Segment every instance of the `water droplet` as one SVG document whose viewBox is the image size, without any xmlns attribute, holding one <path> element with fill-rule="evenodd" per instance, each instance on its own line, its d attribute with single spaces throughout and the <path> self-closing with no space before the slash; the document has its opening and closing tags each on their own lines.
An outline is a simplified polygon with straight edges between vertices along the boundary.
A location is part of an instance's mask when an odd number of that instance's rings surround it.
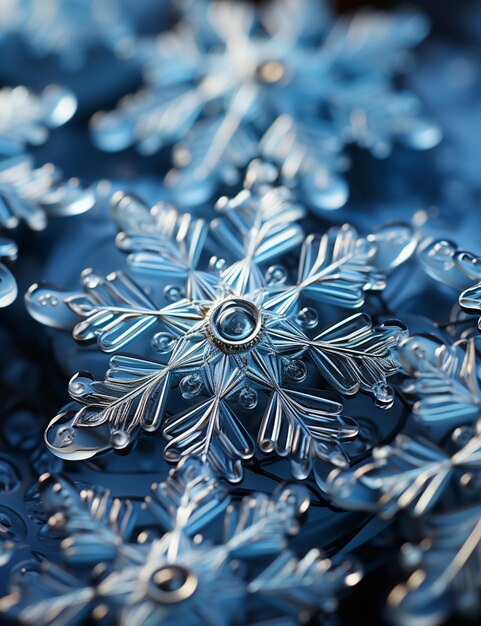
<svg viewBox="0 0 481 626">
<path fill-rule="evenodd" d="M 319 319 L 317 311 L 311 307 L 304 307 L 298 312 L 296 319 L 298 323 L 302 328 L 307 329 L 311 329 L 317 326 Z"/>
<path fill-rule="evenodd" d="M 227 264 L 225 259 L 220 257 L 214 256 L 210 259 L 210 261 L 209 266 L 211 270 L 215 272 L 220 274 L 225 268 Z"/>
<path fill-rule="evenodd" d="M 71 446 L 76 437 L 76 433 L 74 429 L 70 427 L 64 426 L 58 429 L 55 436 L 55 440 L 53 445 L 58 448 L 61 448 Z"/>
<path fill-rule="evenodd" d="M 180 381 L 179 385 L 179 389 L 183 398 L 187 400 L 192 399 L 197 396 L 200 392 L 202 388 L 202 381 L 201 377 L 197 374 L 193 374 L 185 377 Z"/>
<path fill-rule="evenodd" d="M 12 464 L 8 461 L 4 459 L 0 459 L 0 491 L 7 492 L 14 490 L 18 486 L 20 485 L 20 478 L 16 470 Z"/>
<path fill-rule="evenodd" d="M 174 346 L 175 340 L 173 336 L 168 333 L 163 332 L 159 332 L 152 337 L 151 344 L 154 350 L 155 350 L 161 354 L 165 354 L 171 352 Z"/>
<path fill-rule="evenodd" d="M 175 285 L 168 285 L 164 287 L 163 293 L 165 298 L 170 302 L 176 302 L 180 300 L 185 297 L 184 291 L 181 286 Z"/>
<path fill-rule="evenodd" d="M 269 286 L 279 285 L 285 283 L 287 279 L 287 269 L 280 265 L 272 265 L 267 269 L 265 276 L 266 284 Z"/>
<path fill-rule="evenodd" d="M 244 387 L 240 392 L 238 398 L 239 403 L 244 409 L 248 410 L 252 410 L 257 406 L 258 400 L 258 396 L 256 391 L 251 387 Z"/>
<path fill-rule="evenodd" d="M 422 560 L 423 550 L 418 546 L 410 544 L 404 544 L 401 548 L 401 554 L 402 560 L 405 565 L 410 568 L 415 568 L 419 566 Z"/>
<path fill-rule="evenodd" d="M 69 384 L 69 391 L 72 395 L 76 395 L 77 396 L 81 394 L 85 391 L 85 387 L 83 383 L 82 383 L 77 380 L 75 380 L 70 383 Z"/>
<path fill-rule="evenodd" d="M 376 405 L 382 408 L 389 408 L 394 400 L 394 392 L 391 386 L 381 381 L 374 384 L 372 388 L 372 392 L 376 399 Z"/>
<path fill-rule="evenodd" d="M 299 383 L 304 381 L 307 376 L 307 368 L 304 362 L 298 359 L 294 359 L 289 361 L 285 369 L 287 376 L 295 382 Z"/>
<path fill-rule="evenodd" d="M 115 430 L 111 433 L 110 440 L 111 444 L 114 449 L 122 449 L 126 447 L 130 442 L 130 438 L 129 434 L 122 430 Z"/>
<path fill-rule="evenodd" d="M 475 435 L 475 429 L 470 425 L 465 425 L 455 429 L 451 436 L 452 441 L 460 448 L 465 447 Z"/>
<path fill-rule="evenodd" d="M 424 360 L 426 356 L 426 354 L 425 350 L 418 345 L 416 345 L 413 349 L 413 354 L 416 359 L 420 360 Z"/>
<path fill-rule="evenodd" d="M 90 273 L 84 273 L 81 277 L 81 282 L 83 286 L 89 289 L 93 289 L 95 288 L 100 284 L 101 280 L 100 276 L 92 272 L 88 272 Z"/>
</svg>

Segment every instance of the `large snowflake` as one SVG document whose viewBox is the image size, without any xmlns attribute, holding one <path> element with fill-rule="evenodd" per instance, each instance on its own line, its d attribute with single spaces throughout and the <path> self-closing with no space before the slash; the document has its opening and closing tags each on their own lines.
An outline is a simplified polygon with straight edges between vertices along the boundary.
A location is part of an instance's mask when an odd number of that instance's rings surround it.
<svg viewBox="0 0 481 626">
<path fill-rule="evenodd" d="M 365 11 L 350 18 L 335 19 L 324 2 L 283 0 L 257 9 L 247 3 L 199 1 L 188 3 L 177 29 L 159 36 L 156 42 L 139 40 L 136 51 L 145 64 L 145 89 L 124 99 L 113 112 L 97 114 L 93 119 L 94 139 L 102 149 L 113 151 L 136 145 L 143 154 L 151 154 L 174 144 L 173 160 L 176 167 L 167 178 L 184 202 L 200 202 L 209 197 L 219 182 L 231 184 L 239 181 L 239 172 L 253 157 L 262 156 L 280 165 L 285 184 L 299 186 L 313 205 L 325 209 L 333 209 L 343 205 L 347 197 L 347 185 L 341 174 L 347 163 L 342 153 L 345 144 L 354 142 L 380 157 L 388 156 L 393 142 L 401 142 L 415 149 L 428 149 L 440 140 L 440 131 L 419 116 L 420 104 L 411 93 L 393 91 L 390 76 L 401 66 L 407 50 L 423 39 L 427 31 L 426 20 L 416 13 L 385 14 Z"/>
<path fill-rule="evenodd" d="M 46 560 L 26 565 L 11 578 L 11 594 L 0 600 L 0 611 L 24 624 L 36 626 L 113 622 L 133 626 L 175 625 L 179 624 L 221 626 L 246 623 L 246 616 L 255 617 L 256 624 L 271 624 L 261 616 L 279 616 L 283 623 L 291 625 L 306 621 L 322 609 L 332 610 L 343 589 L 357 583 L 361 576 L 356 564 L 347 560 L 334 563 L 313 549 L 301 558 L 287 548 L 288 538 L 299 531 L 299 517 L 306 512 L 310 502 L 301 487 L 290 487 L 270 496 L 258 493 L 233 502 L 226 487 L 217 481 L 209 467 L 194 459 L 185 459 L 169 476 L 166 482 L 152 485 L 152 496 L 145 500 L 143 515 L 133 503 L 116 499 L 100 489 L 85 489 L 79 494 L 73 485 L 61 477 L 45 475 L 40 479 L 39 497 L 46 524 L 41 532 L 44 537 L 62 539 L 60 564 Z M 213 542 L 210 538 L 209 526 L 224 520 L 223 540 Z"/>
<path fill-rule="evenodd" d="M 232 482 L 242 478 L 242 462 L 254 456 L 255 446 L 250 432 L 256 428 L 259 449 L 289 457 L 295 477 L 305 478 L 321 459 L 343 465 L 349 458 L 343 445 L 357 436 L 356 422 L 342 415 L 340 397 L 301 385 L 316 367 L 328 385 L 341 395 L 352 396 L 361 390 L 373 394 L 377 403 L 385 408 L 393 404 L 393 392 L 385 380 L 399 369 L 394 350 L 405 333 L 404 326 L 393 321 L 376 327 L 367 314 L 358 313 L 315 332 L 324 305 L 332 314 L 334 307 L 353 308 L 361 307 L 368 291 L 381 291 L 387 282 L 379 267 L 390 268 L 405 260 L 416 244 L 409 226 L 388 227 L 364 239 L 350 225 L 331 229 L 325 234 L 304 236 L 298 220 L 304 213 L 283 187 L 264 188 L 260 191 L 245 189 L 232 200 L 223 199 L 216 205 L 221 215 L 209 224 L 164 204 L 150 210 L 136 199 L 122 194 L 114 199 L 113 212 L 120 229 L 116 244 L 129 253 L 128 264 L 142 281 L 141 288 L 128 273 L 115 272 L 104 278 L 90 269 L 82 273 L 83 292 L 59 292 L 47 286 L 33 286 L 27 297 L 27 306 L 36 319 L 54 326 L 69 328 L 75 318 L 74 337 L 80 341 L 96 340 L 104 352 L 116 352 L 128 345 L 135 346 L 136 356 L 114 355 L 103 382 L 79 373 L 70 381 L 69 392 L 76 401 L 52 421 L 46 432 L 47 445 L 59 456 L 72 459 L 88 458 L 107 449 L 126 449 L 141 430 L 152 432 L 161 428 L 168 441 L 164 454 L 172 462 L 184 455 L 197 455 L 221 470 Z M 149 359 L 145 339 L 161 358 Z M 226 256 L 209 258 L 209 244 Z M 291 270 L 277 263 L 285 259 Z"/>
</svg>

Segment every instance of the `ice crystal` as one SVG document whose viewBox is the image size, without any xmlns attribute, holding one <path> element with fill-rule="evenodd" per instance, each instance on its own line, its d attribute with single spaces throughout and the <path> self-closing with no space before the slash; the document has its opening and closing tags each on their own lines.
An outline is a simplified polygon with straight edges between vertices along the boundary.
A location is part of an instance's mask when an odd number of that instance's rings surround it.
<svg viewBox="0 0 481 626">
<path fill-rule="evenodd" d="M 318 332 L 313 330 L 322 314 L 322 306 L 361 307 L 368 292 L 383 289 L 387 280 L 378 267 L 389 268 L 403 261 L 412 249 L 412 231 L 406 226 L 390 227 L 364 239 L 350 226 L 332 228 L 325 234 L 304 236 L 298 220 L 304 214 L 284 187 L 269 187 L 261 191 L 244 189 L 235 198 L 218 202 L 219 217 L 209 224 L 161 203 L 150 210 L 135 198 L 123 195 L 114 199 L 113 212 L 120 231 L 116 242 L 128 255 L 129 272 L 115 272 L 105 277 L 89 269 L 82 274 L 83 292 L 64 292 L 35 284 L 27 295 L 27 308 L 40 322 L 71 329 L 75 318 L 74 337 L 80 341 L 96 340 L 103 351 L 112 353 L 131 345 L 137 356 L 113 355 L 103 382 L 83 373 L 73 377 L 68 388 L 77 404 L 68 406 L 51 423 L 45 435 L 50 449 L 63 458 L 87 458 L 107 449 L 126 449 L 141 430 L 152 432 L 161 428 L 167 440 L 166 457 L 173 462 L 185 455 L 197 455 L 211 463 L 233 481 L 242 479 L 242 462 L 254 456 L 255 446 L 247 415 L 258 406 L 263 416 L 256 435 L 260 451 L 288 457 L 296 477 L 304 478 L 324 459 L 343 466 L 350 458 L 343 444 L 356 437 L 357 427 L 352 419 L 342 416 L 340 397 L 300 386 L 315 367 L 334 391 L 349 397 L 362 390 L 373 395 L 379 406 L 390 408 L 395 397 L 386 379 L 399 369 L 394 350 L 406 332 L 397 321 L 375 326 L 369 316 L 359 312 Z M 278 263 L 289 258 L 291 265 L 298 256 L 298 274 Z M 208 257 L 212 249 L 226 257 Z M 154 350 L 158 359 L 147 358 Z"/>
<path fill-rule="evenodd" d="M 40 499 L 47 518 L 46 533 L 61 540 L 61 565 L 50 561 L 26 565 L 11 579 L 11 594 L 0 601 L 0 611 L 29 625 L 50 626 L 83 621 L 101 622 L 107 617 L 118 623 L 135 626 L 189 624 L 224 626 L 236 623 L 252 609 L 252 603 L 264 600 L 273 602 L 277 616 L 288 616 L 297 624 L 297 615 L 311 616 L 324 608 L 330 608 L 343 589 L 359 582 L 360 573 L 355 564 L 345 561 L 334 564 L 314 550 L 300 559 L 286 549 L 288 537 L 299 531 L 299 519 L 310 505 L 302 488 L 289 487 L 271 496 L 256 493 L 233 502 L 228 491 L 215 477 L 209 467 L 194 459 L 185 459 L 170 474 L 165 483 L 152 485 L 152 494 L 143 504 L 147 527 L 143 531 L 136 521 L 141 512 L 130 502 L 117 500 L 101 489 L 83 489 L 79 494 L 72 484 L 61 477 L 46 475 L 40 479 Z M 223 518 L 224 538 L 213 543 L 208 537 L 208 526 Z M 242 568 L 239 564 L 260 556 L 269 565 L 259 572 L 260 562 L 253 568 Z"/>
<path fill-rule="evenodd" d="M 187 4 L 177 28 L 159 36 L 156 41 L 138 40 L 136 52 L 145 65 L 145 89 L 126 97 L 113 112 L 96 114 L 92 122 L 94 139 L 103 150 L 116 151 L 134 145 L 144 154 L 155 153 L 165 146 L 173 146 L 174 169 L 167 178 L 184 202 L 201 202 L 211 196 L 219 182 L 230 184 L 239 181 L 239 172 L 253 157 L 262 156 L 280 166 L 284 184 L 301 187 L 311 204 L 321 209 L 334 209 L 345 204 L 348 191 L 342 172 L 346 165 L 343 149 L 346 144 L 354 142 L 381 158 L 388 155 L 395 141 L 417 149 L 430 148 L 440 140 L 440 130 L 419 116 L 420 103 L 411 93 L 394 91 L 390 77 L 401 67 L 407 51 L 423 39 L 427 31 L 426 19 L 415 13 L 382 14 L 370 11 L 339 19 L 335 18 L 323 2 L 285 0 L 260 9 L 240 2 L 208 2 L 201 0 Z"/>
</svg>

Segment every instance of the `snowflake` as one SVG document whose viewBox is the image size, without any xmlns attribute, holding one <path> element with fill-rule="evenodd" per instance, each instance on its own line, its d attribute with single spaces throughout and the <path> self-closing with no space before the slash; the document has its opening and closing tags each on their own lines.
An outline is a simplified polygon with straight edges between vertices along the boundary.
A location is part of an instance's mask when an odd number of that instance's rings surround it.
<svg viewBox="0 0 481 626">
<path fill-rule="evenodd" d="M 76 99 L 69 91 L 55 86 L 50 86 L 37 96 L 23 87 L 0 89 L 0 227 L 7 229 L 16 228 L 22 220 L 32 230 L 43 230 L 47 223 L 47 216 L 74 215 L 90 209 L 94 203 L 94 196 L 90 191 L 82 189 L 76 179 L 62 182 L 60 171 L 50 163 L 38 168 L 34 167 L 33 158 L 24 152 L 26 144 L 37 145 L 47 140 L 49 129 L 58 127 L 68 121 L 76 110 Z M 7 306 L 16 299 L 17 286 L 14 278 L 5 265 L 0 264 L 0 306 Z M 17 254 L 16 244 L 8 239 L 2 239 L 0 243 L 0 257 L 13 261 Z"/>
<path fill-rule="evenodd" d="M 391 269 L 405 259 L 413 248 L 413 233 L 409 226 L 388 227 L 364 239 L 348 225 L 330 229 L 326 234 L 305 236 L 298 221 L 304 209 L 293 203 L 287 188 L 263 187 L 262 191 L 245 189 L 231 200 L 223 199 L 216 206 L 221 215 L 209 224 L 162 203 L 150 210 L 135 198 L 123 195 L 114 197 L 113 213 L 120 230 L 116 244 L 129 253 L 128 264 L 142 281 L 142 288 L 126 272 L 116 272 L 104 277 L 90 269 L 82 273 L 83 292 L 61 292 L 47 286 L 33 286 L 25 300 L 31 314 L 44 324 L 67 328 L 81 316 L 72 333 L 78 341 L 96 340 L 104 352 L 115 352 L 131 344 L 138 356 L 114 355 L 103 382 L 79 373 L 70 381 L 69 390 L 77 405 L 70 405 L 50 423 L 45 436 L 49 447 L 58 456 L 70 459 L 88 458 L 107 449 L 125 449 L 142 430 L 152 433 L 161 427 L 168 442 L 164 453 L 171 462 L 191 453 L 209 461 L 233 482 L 242 479 L 242 463 L 255 455 L 255 445 L 247 426 L 253 423 L 253 411 L 261 403 L 263 418 L 256 431 L 260 451 L 289 457 L 295 477 L 304 479 L 324 459 L 343 466 L 349 460 L 344 444 L 357 436 L 355 421 L 343 416 L 339 397 L 300 386 L 316 368 L 335 392 L 351 397 L 361 390 L 373 395 L 379 405 L 388 409 L 394 402 L 393 392 L 385 379 L 399 370 L 394 350 L 406 332 L 402 325 L 393 321 L 375 327 L 369 316 L 360 312 L 315 333 L 324 306 L 360 308 L 368 292 L 382 290 L 387 281 L 376 265 Z M 206 254 L 209 247 L 225 252 L 226 259 Z M 144 358 L 153 352 L 166 356 L 156 360 Z M 290 263 L 292 270 L 276 263 L 283 259 Z M 293 267 L 298 256 L 297 279 Z"/>
<path fill-rule="evenodd" d="M 289 623 L 297 624 L 297 616 L 310 617 L 324 608 L 331 608 L 343 589 L 358 582 L 361 574 L 353 562 L 344 561 L 334 564 L 314 549 L 300 559 L 287 549 L 287 538 L 299 531 L 299 516 L 306 512 L 309 502 L 302 488 L 290 487 L 270 496 L 256 493 L 232 503 L 227 487 L 217 481 L 210 468 L 193 459 L 187 459 L 171 472 L 166 482 L 152 485 L 152 496 L 146 499 L 143 507 L 147 525 L 140 530 L 135 518 L 140 513 L 132 503 L 114 499 L 104 490 L 83 489 L 80 494 L 66 479 L 45 474 L 40 481 L 40 497 L 47 519 L 45 534 L 61 538 L 61 565 L 46 560 L 23 568 L 11 579 L 11 594 L 0 601 L 0 611 L 27 624 L 38 626 L 57 626 L 77 620 L 100 622 L 107 617 L 122 625 L 143 626 L 183 624 L 221 626 L 237 623 L 256 603 L 255 616 L 259 615 L 259 600 L 273 604 L 268 613 L 289 617 Z M 220 543 L 209 540 L 209 525 L 223 519 L 224 537 Z M 240 561 L 251 566 L 240 568 Z"/>
<path fill-rule="evenodd" d="M 37 95 L 21 85 L 14 88 L 5 87 L 0 90 L 0 153 L 2 157 L 17 153 L 28 144 L 33 145 L 39 145 L 45 142 L 48 137 L 49 130 L 64 125 L 74 114 L 77 107 L 77 102 L 74 94 L 65 88 L 54 85 L 50 85 Z"/>
<path fill-rule="evenodd" d="M 418 623 L 441 624 L 458 612 L 470 619 L 479 616 L 481 515 L 479 504 L 481 484 L 481 437 L 479 423 L 481 403 L 475 342 L 473 338 L 448 345 L 433 337 L 411 336 L 400 345 L 399 354 L 401 365 L 408 378 L 402 386 L 406 397 L 415 399 L 412 409 L 412 418 L 404 429 L 414 434 L 399 434 L 391 444 L 373 450 L 370 458 L 356 468 L 333 470 L 327 478 L 324 487 L 334 504 L 348 510 L 375 512 L 382 518 L 389 519 L 403 511 L 420 521 L 399 526 L 411 538 L 416 537 L 416 545 L 404 544 L 401 553 L 404 568 L 413 571 L 407 582 L 397 585 L 388 597 L 388 608 L 391 620 L 394 624 Z"/>
<path fill-rule="evenodd" d="M 65 68 L 74 70 L 84 65 L 89 50 L 100 45 L 113 48 L 120 47 L 132 34 L 120 0 L 4 0 L 0 12 L 0 29 L 4 34 L 9 33 L 18 34 L 39 58 L 54 54 Z"/>
<path fill-rule="evenodd" d="M 97 114 L 92 120 L 93 136 L 101 150 L 117 151 L 135 144 L 143 154 L 152 154 L 172 144 L 175 168 L 166 179 L 183 202 L 201 203 L 214 193 L 217 183 L 235 184 L 239 179 L 238 170 L 244 168 L 252 158 L 259 156 L 278 164 L 285 185 L 300 187 L 312 205 L 322 209 L 336 209 L 346 202 L 348 190 L 342 172 L 346 165 L 343 148 L 352 141 L 382 158 L 388 155 L 394 141 L 419 149 L 432 148 L 440 139 L 440 132 L 435 126 L 419 117 L 420 104 L 412 94 L 392 90 L 391 75 L 401 66 L 407 50 L 421 41 L 427 32 L 426 20 L 417 13 L 390 14 L 363 12 L 349 18 L 335 19 L 322 1 L 306 0 L 302 3 L 286 0 L 261 8 L 238 2 L 210 2 L 200 0 L 188 3 L 177 29 L 159 36 L 155 42 L 138 40 L 137 55 L 144 62 L 146 87 L 140 92 L 125 97 L 113 112 Z"/>
<path fill-rule="evenodd" d="M 435 507 L 441 499 L 446 502 L 453 487 L 457 490 L 481 478 L 481 437 L 473 430 L 481 412 L 481 399 L 476 362 L 475 343 L 473 339 L 448 346 L 433 338 L 413 336 L 406 340 L 399 349 L 399 359 L 406 374 L 411 377 L 404 382 L 403 389 L 408 396 L 417 399 L 411 410 L 418 430 L 424 430 L 424 434 L 417 433 L 413 436 L 399 434 L 392 445 L 373 449 L 371 460 L 356 468 L 347 470 L 334 470 L 327 478 L 325 489 L 335 503 L 347 509 L 373 510 L 387 519 L 405 508 L 414 516 L 421 516 Z M 446 440 L 441 447 L 432 440 L 441 441 L 447 432 L 450 436 L 452 450 L 446 449 Z"/>
<path fill-rule="evenodd" d="M 463 311 L 469 314 L 481 315 L 481 259 L 473 254 L 458 249 L 454 243 L 446 240 L 429 240 L 419 249 L 419 257 L 422 267 L 430 276 L 443 283 L 460 291 L 459 304 Z M 481 316 L 478 320 L 478 327 L 481 331 Z"/>
</svg>

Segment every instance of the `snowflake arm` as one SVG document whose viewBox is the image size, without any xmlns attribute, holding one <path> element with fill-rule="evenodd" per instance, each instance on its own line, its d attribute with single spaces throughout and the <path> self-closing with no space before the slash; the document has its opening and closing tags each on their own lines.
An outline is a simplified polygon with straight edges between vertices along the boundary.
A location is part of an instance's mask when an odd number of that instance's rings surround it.
<svg viewBox="0 0 481 626">
<path fill-rule="evenodd" d="M 321 209 L 331 210 L 336 209 L 345 204 L 348 194 L 348 187 L 346 181 L 339 173 L 345 165 L 340 153 L 343 145 L 333 127 L 328 124 L 320 125 L 319 121 L 312 123 L 294 119 L 286 114 L 276 119 L 263 136 L 260 145 L 260 151 L 263 157 L 279 166 L 281 177 L 289 187 L 298 185 L 305 194 L 309 203 Z"/>
<path fill-rule="evenodd" d="M 481 440 L 479 436 L 473 437 L 465 446 L 450 454 L 423 438 L 411 438 L 405 435 L 398 435 L 393 445 L 373 449 L 372 461 L 356 469 L 345 471 L 334 470 L 328 477 L 326 489 L 335 503 L 347 509 L 376 511 L 382 518 L 389 519 L 402 510 L 407 510 L 412 517 L 419 517 L 424 515 L 436 506 L 455 478 L 462 482 L 462 475 L 471 472 L 477 475 L 481 469 Z"/>
<path fill-rule="evenodd" d="M 285 551 L 255 579 L 249 583 L 248 592 L 252 594 L 258 594 L 263 597 L 277 609 L 282 608 L 287 615 L 291 614 L 296 615 L 301 610 L 313 615 L 320 610 L 324 610 L 330 613 L 335 607 L 337 598 L 342 590 L 358 583 L 362 577 L 361 570 L 357 564 L 348 560 L 338 563 L 332 563 L 330 559 L 323 557 L 319 550 L 313 549 L 300 559 L 289 551 Z"/>
<path fill-rule="evenodd" d="M 355 395 L 360 389 L 373 393 L 381 404 L 388 407 L 392 404 L 393 394 L 387 387 L 386 377 L 398 372 L 399 364 L 394 355 L 394 351 L 405 334 L 405 327 L 394 323 L 373 327 L 371 319 L 365 314 L 357 314 L 326 329 L 313 339 L 309 338 L 294 325 L 287 321 L 279 323 L 274 322 L 267 330 L 274 346 L 280 351 L 292 349 L 305 349 L 324 377 L 337 391 L 344 395 Z"/>
<path fill-rule="evenodd" d="M 204 376 L 207 394 L 212 393 L 212 396 L 200 404 L 166 420 L 163 433 L 169 441 L 165 451 L 167 460 L 176 461 L 183 455 L 199 456 L 204 462 L 208 461 L 217 469 L 224 472 L 230 481 L 238 482 L 243 475 L 241 462 L 251 458 L 254 453 L 254 446 L 251 438 L 241 421 L 229 406 L 228 400 L 240 386 L 242 381 L 240 373 L 227 356 L 223 356 L 218 363 L 209 365 L 205 371 Z"/>
<path fill-rule="evenodd" d="M 279 288 L 265 304 L 266 308 L 285 314 L 296 304 L 300 294 L 304 294 L 321 302 L 349 308 L 358 308 L 363 304 L 366 292 L 370 290 L 383 290 L 386 284 L 384 276 L 378 272 L 373 263 L 376 252 L 375 245 L 360 237 L 353 227 L 345 225 L 340 228 L 332 228 L 323 236 L 311 235 L 306 238 L 302 246 L 297 283 L 295 286 Z"/>
<path fill-rule="evenodd" d="M 270 396 L 258 434 L 258 442 L 261 449 L 268 454 L 274 451 L 281 456 L 287 456 L 290 460 L 293 473 L 299 480 L 308 476 L 316 461 L 323 459 L 341 465 L 346 464 L 346 456 L 341 444 L 355 437 L 357 433 L 357 427 L 353 421 L 341 416 L 342 405 L 334 400 L 304 391 L 285 388 L 278 383 L 280 363 L 278 359 L 267 356 L 262 358 L 257 356 L 248 374 L 249 378 L 270 391 Z"/>
<path fill-rule="evenodd" d="M 412 409 L 416 419 L 426 426 L 444 424 L 453 427 L 460 424 L 476 420 L 479 415 L 481 397 L 476 368 L 475 344 L 473 340 L 457 342 L 451 346 L 447 346 L 434 339 L 422 337 L 411 337 L 402 344 L 399 353 L 400 362 L 410 378 L 404 383 L 403 390 L 409 395 L 418 398 Z"/>
<path fill-rule="evenodd" d="M 407 620 L 428 619 L 433 624 L 441 624 L 451 616 L 462 609 L 464 599 L 469 601 L 471 597 L 476 598 L 479 593 L 479 553 L 481 534 L 481 511 L 478 504 L 431 516 L 422 525 L 423 536 L 429 538 L 417 546 L 406 546 L 406 558 L 411 554 L 416 559 L 418 566 L 407 582 L 397 586 L 388 597 L 388 608 L 392 618 L 396 624 L 404 624 Z"/>
<path fill-rule="evenodd" d="M 104 382 L 94 381 L 88 376 L 76 376 L 70 381 L 69 389 L 74 399 L 85 404 L 82 408 L 69 408 L 51 421 L 46 433 L 46 443 L 56 454 L 65 458 L 88 458 L 101 451 L 112 447 L 122 449 L 129 445 L 139 427 L 151 432 L 158 428 L 163 418 L 169 389 L 174 371 L 195 368 L 202 363 L 203 353 L 201 345 L 182 341 L 175 347 L 168 365 L 119 355 L 112 358 Z"/>
<path fill-rule="evenodd" d="M 146 505 L 149 511 L 162 526 L 165 530 L 181 529 L 190 536 L 192 536 L 222 513 L 230 502 L 229 492 L 226 486 L 217 479 L 210 465 L 194 457 L 185 457 L 170 471 L 166 482 L 152 485 L 152 495 L 146 499 Z"/>
</svg>

